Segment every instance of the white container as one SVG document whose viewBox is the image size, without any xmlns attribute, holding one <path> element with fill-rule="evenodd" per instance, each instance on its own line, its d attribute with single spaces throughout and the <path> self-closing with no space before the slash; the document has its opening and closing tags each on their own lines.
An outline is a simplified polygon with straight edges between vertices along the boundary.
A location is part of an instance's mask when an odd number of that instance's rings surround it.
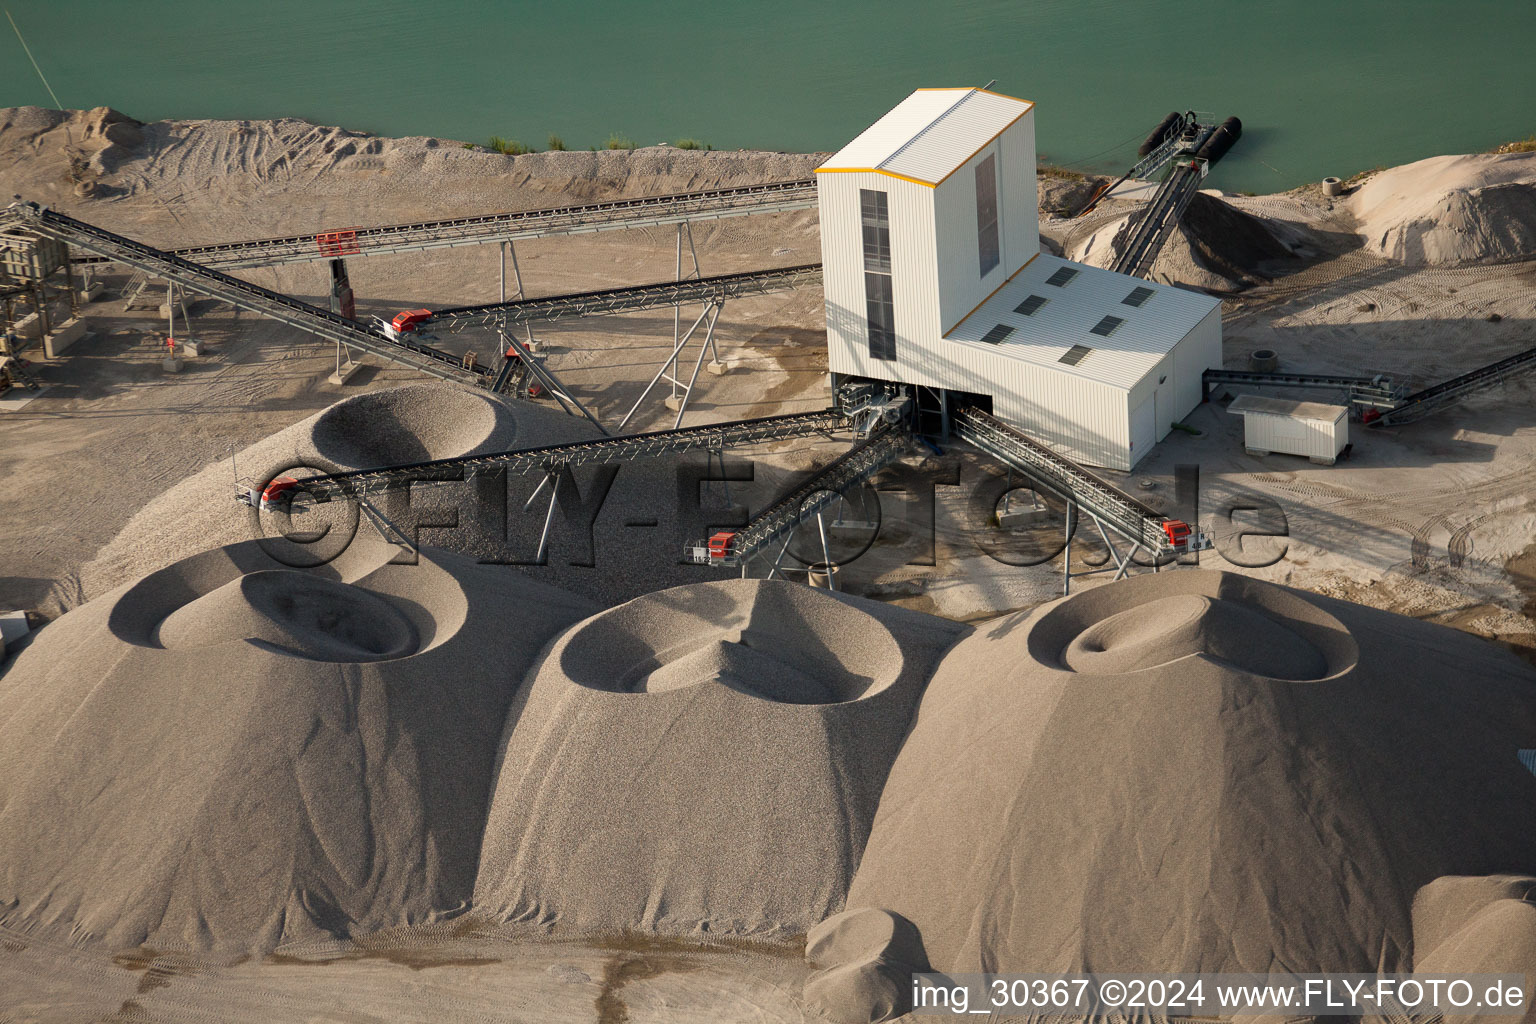
<svg viewBox="0 0 1536 1024">
<path fill-rule="evenodd" d="M 1243 416 L 1245 421 L 1245 447 L 1250 454 L 1261 456 L 1276 453 L 1304 456 L 1317 463 L 1331 465 L 1349 443 L 1348 406 L 1304 402 L 1242 394 L 1229 405 L 1228 411 Z"/>
</svg>

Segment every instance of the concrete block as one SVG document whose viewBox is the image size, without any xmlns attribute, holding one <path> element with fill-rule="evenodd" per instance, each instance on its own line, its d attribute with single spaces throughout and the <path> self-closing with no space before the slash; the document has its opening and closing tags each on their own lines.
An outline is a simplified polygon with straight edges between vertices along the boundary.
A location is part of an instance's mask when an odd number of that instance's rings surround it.
<svg viewBox="0 0 1536 1024">
<path fill-rule="evenodd" d="M 8 648 L 13 644 L 27 636 L 30 631 L 24 611 L 5 611 L 0 613 L 0 649 Z"/>
<path fill-rule="evenodd" d="M 170 373 L 178 373 L 182 371 L 184 364 L 181 358 L 174 356 L 168 356 L 162 359 L 162 367 L 165 372 Z"/>
<path fill-rule="evenodd" d="M 327 379 L 330 384 L 339 386 L 348 383 L 362 368 L 364 364 L 359 361 L 347 361 L 337 371 L 332 373 Z"/>
<path fill-rule="evenodd" d="M 103 284 L 98 281 L 94 281 L 78 289 L 78 300 L 84 302 L 91 302 L 97 300 L 102 294 L 104 290 Z"/>
<path fill-rule="evenodd" d="M 86 322 L 81 318 L 73 317 L 56 326 L 44 339 L 44 353 L 47 358 L 56 358 L 86 334 Z"/>
<path fill-rule="evenodd" d="M 33 312 L 15 321 L 14 332 L 20 337 L 27 340 L 36 341 L 40 339 L 40 324 L 38 314 Z"/>
<path fill-rule="evenodd" d="M 203 349 L 203 343 L 199 340 L 195 338 L 181 338 L 179 342 L 180 355 L 185 358 L 195 358 L 199 356 Z"/>
<path fill-rule="evenodd" d="M 682 408 L 683 396 L 669 396 L 664 400 L 664 404 L 667 409 L 675 412 Z"/>
<path fill-rule="evenodd" d="M 724 375 L 728 372 L 729 368 L 727 364 L 720 361 L 712 360 L 707 365 L 707 370 L 712 374 L 718 376 Z"/>
</svg>

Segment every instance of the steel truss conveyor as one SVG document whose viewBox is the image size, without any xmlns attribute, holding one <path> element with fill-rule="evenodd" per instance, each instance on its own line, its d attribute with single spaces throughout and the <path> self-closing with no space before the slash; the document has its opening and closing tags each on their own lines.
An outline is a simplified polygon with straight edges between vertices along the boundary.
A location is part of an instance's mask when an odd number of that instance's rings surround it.
<svg viewBox="0 0 1536 1024">
<path fill-rule="evenodd" d="M 901 458 L 910 448 L 912 439 L 905 429 L 887 429 L 858 443 L 808 480 L 792 489 L 741 529 L 731 534 L 720 559 L 709 558 L 705 545 L 694 546 L 694 552 L 704 551 L 705 560 L 718 564 L 744 566 L 761 551 L 780 538 L 783 542 L 769 579 L 776 572 L 796 527 L 819 514 L 848 490 Z"/>
<path fill-rule="evenodd" d="M 718 304 L 728 299 L 749 295 L 763 294 L 821 283 L 823 266 L 817 263 L 755 271 L 744 272 L 638 286 L 631 286 L 473 306 L 457 307 L 434 311 L 420 323 L 433 327 L 454 329 L 475 324 L 495 325 L 538 322 L 627 312 L 701 301 Z"/>
<path fill-rule="evenodd" d="M 495 372 L 489 367 L 465 369 L 459 357 L 420 342 L 390 340 L 361 323 L 210 268 L 31 203 L 11 203 L 0 221 L 12 220 L 31 230 L 172 282 L 189 291 L 207 295 L 306 332 L 450 380 L 486 386 Z"/>
<path fill-rule="evenodd" d="M 1187 157 L 1181 159 L 1155 193 L 1124 252 L 1111 268 L 1116 272 L 1144 278 L 1200 186 L 1205 173 L 1205 165 L 1195 158 Z"/>
<path fill-rule="evenodd" d="M 1205 541 L 1186 524 L 1166 516 L 1061 455 L 975 407 L 963 407 L 952 413 L 952 430 L 957 437 L 1022 473 L 1036 486 L 1067 503 L 1066 587 L 1070 586 L 1072 574 L 1070 545 L 1075 510 L 1088 515 L 1095 523 L 1114 560 L 1115 579 L 1126 575 L 1137 548 L 1145 548 L 1156 558 L 1202 547 Z M 1112 531 L 1131 543 L 1131 548 L 1122 556 L 1105 531 Z"/>
<path fill-rule="evenodd" d="M 314 501 L 347 500 L 408 488 L 416 483 L 457 481 L 502 470 L 513 475 L 537 471 L 552 475 L 564 467 L 622 463 L 695 451 L 722 452 L 725 448 L 836 431 L 845 424 L 845 416 L 834 407 L 820 411 L 776 416 L 582 441 L 550 446 L 444 459 L 412 464 L 304 477 L 285 489 L 294 494 L 308 494 Z"/>
<path fill-rule="evenodd" d="M 1412 422 L 1442 406 L 1489 387 L 1495 386 L 1516 375 L 1536 371 L 1536 348 L 1531 348 L 1499 361 L 1450 379 L 1405 397 L 1393 408 L 1373 420 L 1373 425 L 1381 426 L 1402 424 Z"/>
<path fill-rule="evenodd" d="M 1307 389 L 1334 389 L 1348 392 L 1351 404 L 1381 409 L 1393 409 L 1402 402 L 1406 389 L 1381 374 L 1369 377 L 1206 369 L 1203 374 L 1202 387 L 1202 400 L 1208 400 L 1214 386 L 1224 384 Z"/>
<path fill-rule="evenodd" d="M 348 228 L 311 234 L 194 246 L 171 250 L 172 254 L 208 267 L 237 268 L 314 261 L 356 255 L 371 255 L 514 241 L 554 235 L 581 234 L 815 208 L 818 196 L 814 180 L 800 180 L 593 203 L 573 206 L 367 228 Z M 79 259 L 77 263 L 105 262 L 109 258 L 100 253 L 96 259 Z"/>
</svg>

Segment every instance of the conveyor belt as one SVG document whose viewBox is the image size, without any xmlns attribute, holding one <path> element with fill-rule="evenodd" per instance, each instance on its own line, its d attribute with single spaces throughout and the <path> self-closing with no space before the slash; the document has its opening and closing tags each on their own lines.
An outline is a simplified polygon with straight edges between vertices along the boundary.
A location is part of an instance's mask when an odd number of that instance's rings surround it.
<svg viewBox="0 0 1536 1024">
<path fill-rule="evenodd" d="M 1138 542 L 1156 554 L 1173 549 L 1161 526 L 1167 517 L 1080 466 L 975 407 L 964 407 L 952 413 L 952 428 L 956 436 L 1018 470 L 1038 486 L 1065 501 L 1073 502 L 1128 539 Z"/>
<path fill-rule="evenodd" d="M 835 431 L 846 422 L 839 410 L 832 408 L 815 412 L 794 414 L 613 437 L 557 445 L 301 478 L 296 489 L 318 501 L 342 500 L 400 489 L 415 483 L 453 481 L 502 470 L 515 474 L 564 466 L 619 463 L 703 449 L 709 450 Z"/>
<path fill-rule="evenodd" d="M 1199 167 L 1192 159 L 1184 159 L 1165 179 L 1150 202 L 1125 251 L 1112 267 L 1115 272 L 1144 278 L 1203 180 Z"/>
<path fill-rule="evenodd" d="M 820 283 L 823 269 L 818 263 L 636 286 L 624 287 L 474 306 L 457 307 L 434 311 L 424 324 L 456 328 L 476 323 L 520 323 L 619 313 L 697 301 L 718 301 L 750 294 L 762 294 Z"/>
<path fill-rule="evenodd" d="M 31 230 L 179 284 L 186 290 L 213 297 L 313 334 L 446 379 L 484 385 L 494 373 L 489 366 L 467 371 L 456 356 L 424 344 L 405 341 L 392 341 L 359 322 L 228 275 L 180 257 L 33 204 L 17 202 L 8 207 L 0 221 L 12 218 Z"/>
<path fill-rule="evenodd" d="M 1475 392 L 1498 384 L 1513 376 L 1536 370 L 1536 347 L 1501 360 L 1404 397 L 1398 405 L 1375 420 L 1373 425 L 1382 426 L 1412 422 L 1440 407 Z"/>
<path fill-rule="evenodd" d="M 1355 404 L 1392 408 L 1401 402 L 1404 389 L 1385 376 L 1379 375 L 1368 377 L 1238 371 L 1207 369 L 1203 374 L 1203 391 L 1207 397 L 1214 384 L 1235 384 L 1268 387 L 1345 390 Z"/>
<path fill-rule="evenodd" d="M 553 235 L 586 233 L 814 208 L 818 199 L 814 179 L 800 180 L 602 202 L 555 208 L 367 228 L 351 228 L 311 234 L 194 246 L 172 250 L 173 254 L 209 267 L 236 268 L 321 260 L 340 256 L 369 255 L 520 240 Z M 76 260 L 80 263 L 105 262 L 106 258 Z"/>
<path fill-rule="evenodd" d="M 795 488 L 762 512 L 732 538 L 723 564 L 740 565 L 839 498 L 842 492 L 868 478 L 902 457 L 911 446 L 911 437 L 903 430 L 887 430 L 857 444 L 810 479 Z"/>
</svg>

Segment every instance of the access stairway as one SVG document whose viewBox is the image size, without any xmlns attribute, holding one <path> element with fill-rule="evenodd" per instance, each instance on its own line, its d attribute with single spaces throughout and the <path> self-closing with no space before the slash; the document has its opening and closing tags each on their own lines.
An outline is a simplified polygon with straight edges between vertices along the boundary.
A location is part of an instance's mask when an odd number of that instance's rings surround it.
<svg viewBox="0 0 1536 1024">
<path fill-rule="evenodd" d="M 359 322 L 228 275 L 185 258 L 121 236 L 32 203 L 15 202 L 0 215 L 0 227 L 10 222 L 172 283 L 357 350 L 364 351 L 444 379 L 486 386 L 496 373 L 492 367 L 465 367 L 459 356 L 407 338 L 392 340 Z"/>
<path fill-rule="evenodd" d="M 554 235 L 579 234 L 815 208 L 817 200 L 816 184 L 811 178 L 790 181 L 618 200 L 572 206 L 368 228 L 347 228 L 311 234 L 193 246 L 170 250 L 171 254 L 207 267 L 230 269 L 322 260 L 348 256 L 393 253 L 523 240 Z M 93 258 L 76 259 L 75 263 L 103 263 L 112 257 L 99 253 Z"/>
<path fill-rule="evenodd" d="M 1203 538 L 1182 522 L 1163 515 L 1084 468 L 972 405 L 952 412 L 952 430 L 957 437 L 1022 473 L 1040 488 L 1067 503 L 1067 532 L 1071 534 L 1074 508 L 1090 516 L 1102 531 L 1111 530 L 1133 545 L 1123 558 L 1103 535 L 1115 559 L 1116 579 L 1124 575 L 1138 546 L 1159 558 L 1206 546 Z"/>
</svg>

